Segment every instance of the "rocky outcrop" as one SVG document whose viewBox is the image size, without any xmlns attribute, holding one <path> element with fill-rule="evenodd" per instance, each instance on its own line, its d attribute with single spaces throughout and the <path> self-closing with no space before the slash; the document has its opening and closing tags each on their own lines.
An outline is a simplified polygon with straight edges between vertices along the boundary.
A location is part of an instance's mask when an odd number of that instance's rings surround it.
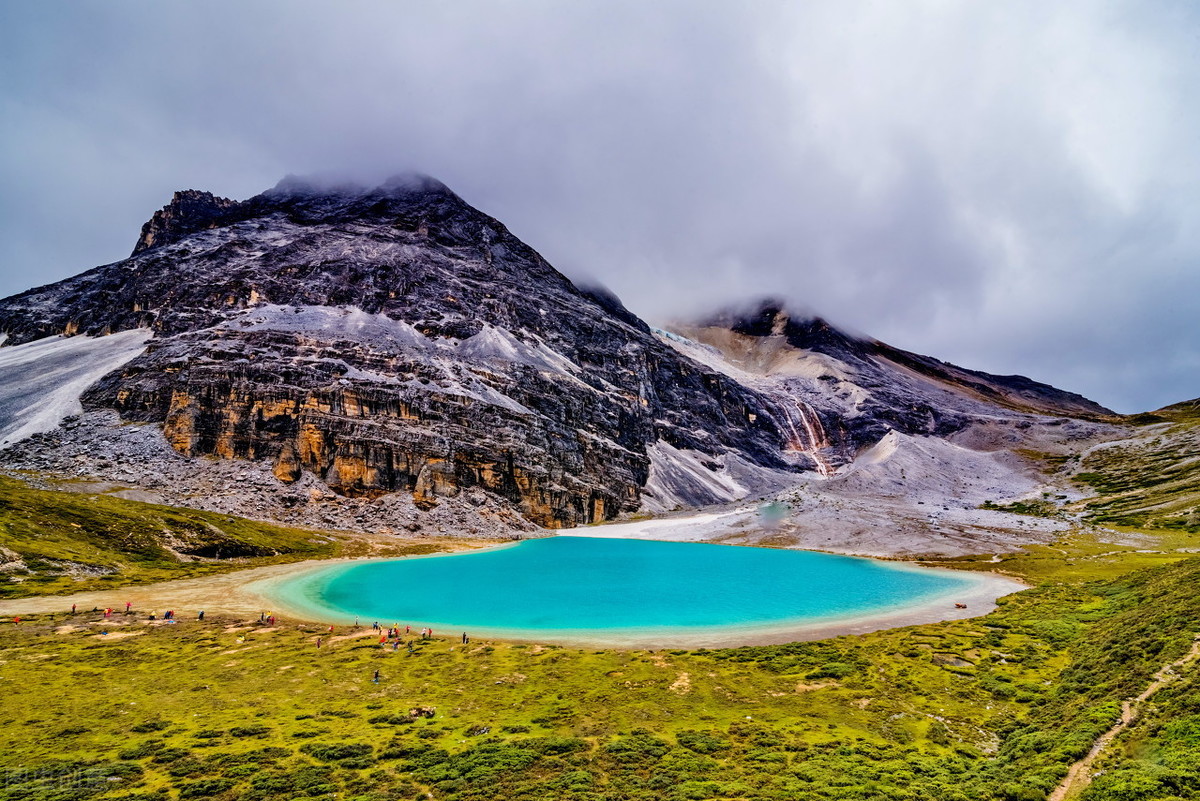
<svg viewBox="0 0 1200 801">
<path fill-rule="evenodd" d="M 293 179 L 240 204 L 201 193 L 181 193 L 148 223 L 132 258 L 0 302 L 0 329 L 13 344 L 61 333 L 103 334 L 141 326 L 155 332 L 146 353 L 96 384 L 84 398 L 86 408 L 114 408 L 127 420 L 159 423 L 169 444 L 182 455 L 269 461 L 279 482 L 295 482 L 307 471 L 343 495 L 367 498 L 404 491 L 425 509 L 472 487 L 507 499 L 533 522 L 553 528 L 591 522 L 638 509 L 651 464 L 646 450 L 655 443 L 714 456 L 727 453 L 766 469 L 792 469 L 780 452 L 782 438 L 767 398 L 678 354 L 606 292 L 580 290 L 502 226 L 432 179 L 406 175 L 374 189 L 325 189 Z"/>
<path fill-rule="evenodd" d="M 185 190 L 175 193 L 170 203 L 157 212 L 144 224 L 132 254 L 135 255 L 150 248 L 178 241 L 190 234 L 208 228 L 216 227 L 222 220 L 224 214 L 237 205 L 236 201 L 215 196 L 207 191 Z"/>
</svg>

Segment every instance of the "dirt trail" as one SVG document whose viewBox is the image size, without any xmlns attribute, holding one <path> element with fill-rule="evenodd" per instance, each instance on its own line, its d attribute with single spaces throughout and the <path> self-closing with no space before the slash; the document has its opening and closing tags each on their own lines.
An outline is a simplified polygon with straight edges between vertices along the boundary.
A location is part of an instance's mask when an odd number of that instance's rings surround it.
<svg viewBox="0 0 1200 801">
<path fill-rule="evenodd" d="M 190 617 L 203 608 L 209 614 L 249 618 L 270 613 L 278 604 L 247 586 L 265 579 L 285 579 L 333 565 L 344 564 L 370 557 L 357 557 L 303 561 L 250 568 L 207 576 L 130 586 L 112 590 L 97 590 L 57 596 L 40 596 L 0 600 L 0 615 L 5 617 L 67 611 L 73 603 L 81 610 L 114 608 L 114 617 L 120 617 L 128 601 L 139 617 L 151 612 L 177 611 L 180 615 Z M 482 547 L 497 547 L 497 543 L 471 540 L 437 541 L 445 550 L 438 553 L 472 550 Z M 401 558 L 422 558 L 423 554 Z"/>
<path fill-rule="evenodd" d="M 1140 714 L 1142 704 L 1162 687 L 1177 678 L 1179 670 L 1200 658 L 1200 636 L 1198 636 L 1189 652 L 1179 659 L 1161 668 L 1155 675 L 1150 685 L 1135 699 L 1123 701 L 1120 720 L 1098 738 L 1087 755 L 1073 765 L 1063 781 L 1048 798 L 1048 801 L 1065 801 L 1080 794 L 1091 782 L 1091 766 L 1121 732 L 1137 720 Z"/>
</svg>

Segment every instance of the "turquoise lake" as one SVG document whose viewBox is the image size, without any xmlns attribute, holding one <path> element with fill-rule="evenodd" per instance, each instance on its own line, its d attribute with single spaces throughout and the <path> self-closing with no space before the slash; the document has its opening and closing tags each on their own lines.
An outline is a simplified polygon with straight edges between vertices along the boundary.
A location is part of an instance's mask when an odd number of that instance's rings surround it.
<svg viewBox="0 0 1200 801">
<path fill-rule="evenodd" d="M 329 567 L 288 580 L 269 593 L 286 605 L 324 620 L 434 627 L 436 632 L 532 638 L 541 635 L 595 635 L 596 640 L 617 641 L 623 633 L 632 637 L 725 629 L 761 629 L 875 615 L 947 598 L 977 584 L 973 576 L 816 552 L 692 543 L 559 536 L 476 552 L 429 557 L 374 561 Z"/>
</svg>

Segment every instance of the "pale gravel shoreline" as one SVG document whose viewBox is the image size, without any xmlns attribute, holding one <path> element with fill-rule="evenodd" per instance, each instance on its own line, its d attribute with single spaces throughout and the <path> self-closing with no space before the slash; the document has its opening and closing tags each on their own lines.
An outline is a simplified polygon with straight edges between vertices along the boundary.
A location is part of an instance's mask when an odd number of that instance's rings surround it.
<svg viewBox="0 0 1200 801">
<path fill-rule="evenodd" d="M 901 609 L 816 622 L 749 625 L 638 633 L 563 631 L 527 632 L 476 629 L 471 636 L 481 639 L 620 649 L 704 648 L 778 644 L 869 633 L 880 630 L 982 616 L 996 608 L 996 599 L 1029 587 L 1020 581 L 996 574 L 920 567 L 916 563 L 890 560 L 883 563 L 894 569 L 948 570 L 957 577 L 970 579 L 969 585 Z M 332 613 L 286 598 L 279 586 L 304 575 L 333 567 L 377 561 L 381 558 L 343 558 L 299 562 L 246 569 L 225 574 L 59 596 L 46 596 L 0 601 L 0 615 L 7 617 L 34 614 L 67 612 L 74 603 L 83 611 L 96 607 L 123 610 L 127 601 L 142 615 L 172 610 L 183 619 L 194 618 L 201 608 L 208 615 L 245 619 L 273 613 L 280 621 L 346 625 L 352 622 L 349 615 Z M 461 548 L 445 552 L 393 558 L 421 558 L 480 550 L 463 543 Z M 430 622 L 404 621 L 419 627 Z M 967 609 L 956 609 L 954 603 L 966 603 Z M 512 547 L 516 542 L 486 548 Z"/>
</svg>

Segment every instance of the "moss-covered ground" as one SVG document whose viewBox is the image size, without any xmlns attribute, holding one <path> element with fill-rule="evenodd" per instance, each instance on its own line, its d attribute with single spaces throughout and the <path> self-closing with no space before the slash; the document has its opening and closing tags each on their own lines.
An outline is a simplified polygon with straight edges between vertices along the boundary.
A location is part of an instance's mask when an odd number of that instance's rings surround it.
<svg viewBox="0 0 1200 801">
<path fill-rule="evenodd" d="M 4 731 L 2 799 L 172 798 L 549 799 L 1042 799 L 1116 717 L 1121 699 L 1137 694 L 1158 668 L 1186 651 L 1200 626 L 1200 559 L 1186 558 L 1175 541 L 1144 547 L 1115 546 L 1082 532 L 1049 549 L 992 563 L 960 562 L 960 567 L 1000 567 L 1039 586 L 1008 598 L 989 616 L 809 643 L 705 651 L 618 651 L 406 637 L 398 650 L 380 646 L 377 632 L 288 623 L 270 629 L 254 620 L 149 621 L 137 613 L 107 621 L 97 616 L 58 614 L 0 624 L 0 731 Z M 1089 799 L 1189 798 L 1200 794 L 1200 691 L 1192 680 L 1171 688 L 1152 717 L 1123 736 Z"/>
</svg>

